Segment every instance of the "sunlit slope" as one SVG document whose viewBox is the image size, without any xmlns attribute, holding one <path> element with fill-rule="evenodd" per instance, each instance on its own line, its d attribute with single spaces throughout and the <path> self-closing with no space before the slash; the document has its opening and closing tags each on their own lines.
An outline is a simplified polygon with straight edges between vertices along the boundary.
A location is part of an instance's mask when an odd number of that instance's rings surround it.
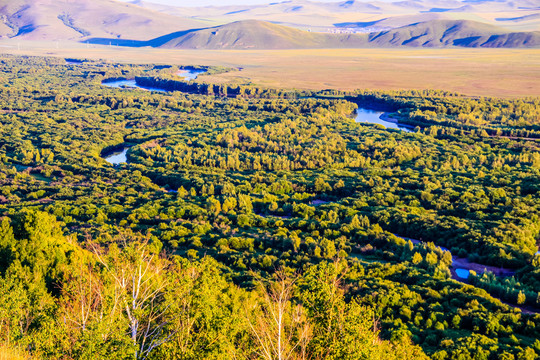
<svg viewBox="0 0 540 360">
<path fill-rule="evenodd" d="M 66 40 L 87 42 L 93 44 L 144 47 L 148 46 L 181 49 L 297 49 L 395 47 L 498 47 L 527 48 L 540 46 L 540 32 L 534 32 L 540 22 L 540 0 L 502 1 L 411 0 L 391 3 L 378 1 L 366 2 L 353 0 L 334 3 L 325 3 L 297 0 L 258 6 L 213 7 L 203 8 L 146 7 L 142 1 L 135 4 L 111 0 L 10 0 L 0 4 L 0 37 L 24 40 L 53 41 Z"/>
<path fill-rule="evenodd" d="M 334 34 L 314 33 L 260 21 L 250 20 L 248 21 L 236 22 L 222 26 L 210 28 L 189 32 L 169 41 L 162 46 L 166 48 L 199 49 L 273 49 L 328 48 L 353 47 L 367 46 L 367 35 L 362 34 L 340 35 Z"/>
<path fill-rule="evenodd" d="M 0 2 L 4 6 L 0 6 L 0 37 L 16 37 L 22 40 L 79 40 L 89 36 L 96 37 L 107 37 L 123 39 L 131 38 L 141 40 L 145 40 L 176 31 L 197 27 L 201 27 L 201 23 L 197 21 L 161 13 L 130 4 L 111 0 L 10 0 Z"/>
<path fill-rule="evenodd" d="M 250 19 L 266 21 L 308 30 L 326 31 L 347 26 L 364 31 L 378 31 L 435 19 L 458 20 L 474 20 L 502 26 L 517 31 L 529 31 L 540 30 L 540 21 L 534 18 L 540 13 L 540 0 L 495 0 L 473 1 L 441 0 L 375 1 L 359 1 L 323 2 L 300 0 L 273 2 L 263 5 L 250 5 L 220 6 L 216 1 L 216 6 L 206 7 L 197 7 L 165 6 L 137 0 L 137 4 L 159 12 L 203 20 L 215 25 L 220 25 Z M 179 5 L 186 4 L 188 0 L 175 3 Z"/>
<path fill-rule="evenodd" d="M 477 47 L 535 47 L 540 46 L 540 32 L 511 32 L 505 29 L 491 25 L 473 21 L 463 20 L 435 20 L 407 26 L 387 31 L 369 34 L 370 44 L 381 47 L 401 46 L 422 47 L 443 47 L 454 46 Z"/>
<path fill-rule="evenodd" d="M 540 32 L 513 32 L 491 25 L 472 21 L 458 20 L 436 20 L 414 24 L 391 30 L 366 34 L 334 34 L 309 32 L 261 21 L 250 20 L 237 22 L 221 26 L 179 33 L 177 35 L 150 41 L 146 45 L 157 47 L 185 49 L 297 49 L 320 48 L 353 48 L 376 47 L 451 47 L 455 46 L 466 47 L 510 47 L 515 48 L 540 46 Z"/>
</svg>

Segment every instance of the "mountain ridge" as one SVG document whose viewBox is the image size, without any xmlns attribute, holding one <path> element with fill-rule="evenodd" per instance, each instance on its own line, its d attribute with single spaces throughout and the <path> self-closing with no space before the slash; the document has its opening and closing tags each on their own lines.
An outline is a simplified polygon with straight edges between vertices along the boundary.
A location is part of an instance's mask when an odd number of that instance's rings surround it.
<svg viewBox="0 0 540 360">
<path fill-rule="evenodd" d="M 421 47 L 476 47 L 497 48 L 504 47 L 509 48 L 540 47 L 540 32 L 514 32 L 488 24 L 467 20 L 431 20 L 384 31 L 361 34 L 335 34 L 310 32 L 257 20 L 247 20 L 234 22 L 226 25 L 184 31 L 171 34 L 143 42 L 116 41 L 112 39 L 88 39 L 90 43 L 101 44 L 110 43 L 121 46 L 147 46 L 172 49 L 230 49 L 234 50 L 261 49 L 356 48 Z"/>
<path fill-rule="evenodd" d="M 165 33 L 202 26 L 201 22 L 195 20 L 164 14 L 131 4 L 112 0 L 79 0 L 75 1 L 65 0 L 11 0 L 0 8 L 0 38 L 11 38 L 15 37 L 22 40 L 77 40 L 90 36 L 106 36 L 116 38 L 138 38 L 142 40 L 150 39 Z"/>
<path fill-rule="evenodd" d="M 253 6 L 218 6 L 188 9 L 147 4 L 139 0 L 130 3 L 113 0 L 11 0 L 0 8 L 0 37 L 24 40 L 75 41 L 97 44 L 137 47 L 156 47 L 186 49 L 280 49 L 394 47 L 502 47 L 515 48 L 540 46 L 540 32 L 527 30 L 540 23 L 540 13 L 530 10 L 490 14 L 492 22 L 476 15 L 460 12 L 465 8 L 478 9 L 515 9 L 519 7 L 515 1 L 503 0 L 499 1 L 417 0 L 388 2 L 350 0 L 332 3 L 297 0 Z M 313 28 L 305 24 L 320 21 L 324 23 L 338 18 L 351 21 L 335 22 L 329 27 L 320 26 Z M 540 7 L 540 0 L 525 0 L 518 3 L 528 8 Z"/>
</svg>

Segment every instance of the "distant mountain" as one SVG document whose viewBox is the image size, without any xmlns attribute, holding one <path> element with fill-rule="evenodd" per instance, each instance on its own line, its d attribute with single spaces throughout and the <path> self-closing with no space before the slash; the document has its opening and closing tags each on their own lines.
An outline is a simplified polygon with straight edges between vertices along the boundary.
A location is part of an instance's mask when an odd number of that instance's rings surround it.
<svg viewBox="0 0 540 360">
<path fill-rule="evenodd" d="M 139 0 L 130 3 L 113 0 L 0 0 L 0 37 L 14 37 L 24 40 L 63 40 L 86 41 L 99 44 L 139 47 L 145 46 L 187 49 L 272 49 L 392 47 L 400 46 L 429 47 L 466 46 L 473 47 L 537 47 L 540 27 L 540 0 L 431 0 L 373 1 L 347 0 L 329 3 L 305 0 L 295 0 L 252 6 L 173 7 L 154 4 Z"/>
<path fill-rule="evenodd" d="M 406 26 L 386 31 L 374 32 L 367 34 L 334 34 L 309 32 L 261 21 L 250 20 L 236 22 L 221 26 L 193 30 L 174 33 L 148 41 L 134 43 L 111 39 L 88 39 L 94 43 L 107 43 L 111 41 L 113 45 L 136 46 L 146 46 L 181 49 L 295 49 L 318 48 L 420 47 L 502 47 L 507 48 L 540 47 L 540 32 L 511 32 L 492 25 L 472 21 L 460 20 L 434 20 Z"/>
<path fill-rule="evenodd" d="M 265 5 L 252 5 L 220 6 L 216 0 L 216 6 L 204 7 L 194 7 L 168 6 L 150 3 L 151 0 L 135 0 L 136 4 L 158 12 L 200 20 L 215 26 L 248 19 L 266 21 L 305 30 L 324 32 L 341 31 L 345 25 L 359 31 L 373 31 L 384 30 L 436 19 L 455 20 L 476 20 L 496 25 L 502 23 L 496 18 L 517 18 L 532 15 L 540 11 L 540 0 L 482 0 L 478 1 L 464 0 L 397 0 L 393 1 L 369 0 L 346 0 L 339 2 L 327 2 L 304 0 L 297 0 L 270 2 Z M 540 31 L 540 20 L 530 16 L 525 22 L 505 22 L 504 26 L 515 31 Z M 180 4 L 187 2 L 180 0 Z"/>
<path fill-rule="evenodd" d="M 285 49 L 308 48 L 336 48 L 348 46 L 353 47 L 365 46 L 367 42 L 367 35 L 358 34 L 348 35 L 313 33 L 266 22 L 252 20 L 236 22 L 222 26 L 192 31 L 170 40 L 159 46 L 167 48 L 198 49 Z"/>
<path fill-rule="evenodd" d="M 501 22 L 505 21 L 518 23 L 521 22 L 531 21 L 540 19 L 540 13 L 537 13 L 533 14 L 515 17 L 506 17 L 496 18 L 496 20 Z"/>
<path fill-rule="evenodd" d="M 153 11 L 131 4 L 110 0 L 9 0 L 0 2 L 0 37 L 16 37 L 27 40 L 77 40 L 90 36 L 99 36 L 115 38 L 124 38 L 147 39 L 175 31 L 197 27 L 201 27 L 203 23 L 191 19 L 183 18 Z"/>
<path fill-rule="evenodd" d="M 540 32 L 511 32 L 495 26 L 474 21 L 460 20 L 435 20 L 411 25 L 391 30 L 375 33 L 371 33 L 368 38 L 371 45 L 383 47 L 402 46 L 421 47 L 444 47 L 453 46 L 476 47 L 536 47 L 540 46 Z"/>
</svg>

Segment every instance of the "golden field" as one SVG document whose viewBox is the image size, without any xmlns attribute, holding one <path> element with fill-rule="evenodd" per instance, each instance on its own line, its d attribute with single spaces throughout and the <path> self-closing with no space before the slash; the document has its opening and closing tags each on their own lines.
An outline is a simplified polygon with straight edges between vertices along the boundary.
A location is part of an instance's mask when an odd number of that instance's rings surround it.
<svg viewBox="0 0 540 360">
<path fill-rule="evenodd" d="M 64 42 L 19 42 L 4 39 L 0 44 L 0 53 L 100 59 L 129 63 L 163 63 L 183 65 L 218 65 L 241 68 L 241 71 L 203 77 L 205 81 L 219 83 L 249 83 L 271 87 L 306 89 L 381 89 L 386 90 L 409 89 L 437 89 L 457 92 L 473 96 L 517 97 L 540 96 L 540 49 L 347 49 L 313 50 L 176 50 L 145 48 L 107 47 Z"/>
</svg>

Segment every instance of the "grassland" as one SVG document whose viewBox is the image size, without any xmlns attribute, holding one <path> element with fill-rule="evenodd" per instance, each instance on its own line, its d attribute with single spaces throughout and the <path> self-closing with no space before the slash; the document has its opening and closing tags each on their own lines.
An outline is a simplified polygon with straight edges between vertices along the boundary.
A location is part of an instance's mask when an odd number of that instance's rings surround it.
<svg viewBox="0 0 540 360">
<path fill-rule="evenodd" d="M 310 50 L 174 50 L 143 48 L 126 48 L 99 46 L 88 46 L 77 43 L 20 42 L 20 51 L 15 40 L 0 41 L 0 51 L 4 53 L 99 59 L 130 63 L 157 63 L 219 65 L 242 68 L 241 71 L 205 77 L 206 81 L 218 83 L 250 83 L 272 87 L 308 89 L 322 89 L 331 88 L 348 90 L 353 89 L 441 89 L 476 96 L 518 97 L 529 96 L 540 96 L 540 49 L 366 49 Z"/>
</svg>

